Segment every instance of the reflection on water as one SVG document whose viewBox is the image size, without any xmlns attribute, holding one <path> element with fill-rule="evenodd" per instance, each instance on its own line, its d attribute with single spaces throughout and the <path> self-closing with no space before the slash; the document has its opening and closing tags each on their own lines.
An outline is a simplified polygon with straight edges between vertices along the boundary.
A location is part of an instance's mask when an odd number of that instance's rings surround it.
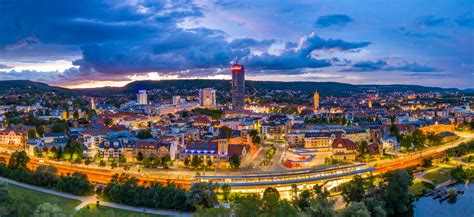
<svg viewBox="0 0 474 217">
<path fill-rule="evenodd" d="M 452 200 L 447 200 L 440 203 L 439 200 L 436 200 L 431 197 L 424 197 L 415 202 L 414 217 L 423 217 L 427 216 L 432 217 L 474 217 L 474 184 L 472 183 L 468 185 L 463 184 L 459 184 L 454 187 L 459 190 L 464 190 L 464 194 L 460 194 L 456 199 Z"/>
</svg>

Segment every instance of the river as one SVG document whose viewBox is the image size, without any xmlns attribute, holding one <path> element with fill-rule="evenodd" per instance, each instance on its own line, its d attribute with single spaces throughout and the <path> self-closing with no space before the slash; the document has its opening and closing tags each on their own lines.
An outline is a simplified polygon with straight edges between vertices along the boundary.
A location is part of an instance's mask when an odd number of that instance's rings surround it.
<svg viewBox="0 0 474 217">
<path fill-rule="evenodd" d="M 464 190 L 464 194 L 457 195 L 456 201 L 451 203 L 446 200 L 441 203 L 436 198 L 436 200 L 431 197 L 423 197 L 418 200 L 414 202 L 415 207 L 414 212 L 414 216 L 417 217 L 474 217 L 474 183 L 469 184 L 458 184 L 454 187 L 459 190 Z"/>
</svg>

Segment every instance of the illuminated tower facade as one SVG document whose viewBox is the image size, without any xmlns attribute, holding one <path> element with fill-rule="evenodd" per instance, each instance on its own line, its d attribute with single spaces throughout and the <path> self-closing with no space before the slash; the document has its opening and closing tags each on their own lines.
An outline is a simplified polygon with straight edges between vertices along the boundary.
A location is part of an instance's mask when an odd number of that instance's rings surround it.
<svg viewBox="0 0 474 217">
<path fill-rule="evenodd" d="M 95 99 L 93 98 L 91 98 L 90 102 L 91 106 L 91 110 L 96 110 L 96 106 Z"/>
<path fill-rule="evenodd" d="M 313 105 L 314 107 L 313 108 L 315 112 L 319 109 L 319 93 L 316 91 L 315 90 L 313 97 L 314 105 Z"/>
<path fill-rule="evenodd" d="M 243 109 L 245 105 L 245 69 L 243 65 L 235 64 L 231 66 L 232 76 L 232 103 L 233 109 Z"/>
<path fill-rule="evenodd" d="M 148 98 L 146 90 L 139 90 L 138 94 L 137 95 L 137 104 L 142 105 L 147 105 L 148 103 Z"/>
</svg>

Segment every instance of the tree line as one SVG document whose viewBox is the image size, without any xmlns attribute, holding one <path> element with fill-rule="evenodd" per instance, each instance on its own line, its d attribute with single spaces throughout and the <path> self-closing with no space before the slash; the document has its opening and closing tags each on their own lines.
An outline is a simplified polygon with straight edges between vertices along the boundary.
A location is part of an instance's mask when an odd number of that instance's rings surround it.
<svg viewBox="0 0 474 217">
<path fill-rule="evenodd" d="M 95 189 L 88 179 L 87 175 L 77 172 L 71 174 L 59 175 L 56 167 L 50 166 L 45 166 L 43 165 L 38 167 L 33 171 L 32 171 L 26 167 L 30 159 L 29 158 L 24 151 L 19 152 L 17 151 L 13 153 L 12 152 L 8 165 L 4 158 L 0 158 L 0 176 L 15 180 L 21 182 L 41 187 L 53 189 L 59 191 L 81 196 L 93 194 Z"/>
<path fill-rule="evenodd" d="M 374 216 L 378 217 L 395 216 L 401 216 L 409 213 L 412 209 L 412 204 L 413 200 L 408 192 L 408 188 L 412 183 L 412 176 L 405 170 L 397 170 L 385 174 L 381 178 L 379 183 L 375 184 L 373 176 L 365 179 L 360 176 L 354 176 L 351 181 L 342 186 L 342 196 L 347 206 L 341 210 L 335 210 L 335 201 L 330 198 L 330 193 L 320 185 L 316 185 L 312 188 L 299 192 L 296 185 L 292 186 L 291 196 L 293 197 L 293 201 L 289 201 L 280 198 L 278 190 L 270 187 L 265 190 L 262 196 L 256 194 L 238 195 L 234 201 L 237 204 L 229 209 L 221 207 L 217 208 L 204 208 L 200 206 L 194 216 L 229 216 L 232 212 L 237 217 L 260 216 L 313 216 L 336 217 L 367 217 Z"/>
</svg>

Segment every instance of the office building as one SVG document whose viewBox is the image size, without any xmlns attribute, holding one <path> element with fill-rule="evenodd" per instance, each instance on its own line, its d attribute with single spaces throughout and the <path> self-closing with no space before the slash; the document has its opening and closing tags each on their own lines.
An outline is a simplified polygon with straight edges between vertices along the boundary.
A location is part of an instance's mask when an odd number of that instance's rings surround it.
<svg viewBox="0 0 474 217">
<path fill-rule="evenodd" d="M 245 97 L 245 69 L 243 65 L 235 64 L 231 66 L 232 76 L 232 103 L 233 109 L 243 109 L 245 105 L 245 101 L 244 103 Z"/>
<path fill-rule="evenodd" d="M 216 90 L 212 88 L 204 88 L 199 91 L 199 100 L 200 106 L 207 108 L 216 107 Z"/>
<path fill-rule="evenodd" d="M 142 105 L 147 105 L 148 103 L 148 98 L 146 90 L 139 90 L 138 94 L 137 95 L 137 104 Z"/>
</svg>

